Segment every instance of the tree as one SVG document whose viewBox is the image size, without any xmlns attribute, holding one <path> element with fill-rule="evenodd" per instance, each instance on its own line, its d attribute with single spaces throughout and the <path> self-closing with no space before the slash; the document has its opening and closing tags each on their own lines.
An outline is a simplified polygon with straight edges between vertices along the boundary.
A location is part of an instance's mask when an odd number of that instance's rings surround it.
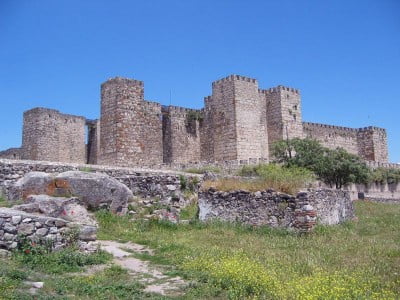
<svg viewBox="0 0 400 300">
<path fill-rule="evenodd" d="M 312 171 L 324 182 L 332 187 L 335 186 L 338 190 L 348 183 L 364 183 L 368 181 L 369 175 L 369 170 L 365 163 L 357 156 L 349 153 L 341 147 L 333 150 L 321 146 L 318 141 L 310 139 L 303 139 L 295 138 L 295 139 L 279 141 L 273 145 L 272 153 L 276 161 L 287 166 L 296 166 L 306 168 Z"/>
<path fill-rule="evenodd" d="M 311 139 L 306 138 L 306 139 L 295 138 L 288 140 L 282 140 L 274 143 L 272 149 L 272 153 L 274 157 L 276 162 L 282 163 L 287 166 L 296 166 L 305 168 L 313 170 L 322 158 L 326 149 L 320 145 L 318 141 Z"/>
<path fill-rule="evenodd" d="M 364 162 L 357 156 L 349 153 L 341 147 L 334 150 L 326 149 L 323 157 L 316 166 L 314 171 L 321 180 L 333 187 L 334 184 L 337 189 L 341 188 L 345 185 L 351 183 L 366 183 L 368 180 L 370 171 Z"/>
</svg>

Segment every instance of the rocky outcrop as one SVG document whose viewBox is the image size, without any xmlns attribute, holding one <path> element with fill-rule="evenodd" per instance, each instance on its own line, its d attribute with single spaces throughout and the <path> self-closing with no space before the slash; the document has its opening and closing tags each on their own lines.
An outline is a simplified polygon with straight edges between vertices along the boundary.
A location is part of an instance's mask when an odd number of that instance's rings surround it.
<svg viewBox="0 0 400 300">
<path fill-rule="evenodd" d="M 56 250 L 66 246 L 70 241 L 67 233 L 73 230 L 78 230 L 79 234 L 78 238 L 81 240 L 81 244 L 84 244 L 88 241 L 95 239 L 95 235 L 89 235 L 85 233 L 89 230 L 93 230 L 93 225 L 89 228 L 76 223 L 67 221 L 63 219 L 29 213 L 11 208 L 0 208 L 0 249 L 10 250 L 15 249 L 22 238 L 26 238 L 34 242 L 38 242 L 46 240 L 47 244 L 52 243 L 52 248 Z"/>
<path fill-rule="evenodd" d="M 310 231 L 317 221 L 322 224 L 337 224 L 346 220 L 351 219 L 354 215 L 353 206 L 348 193 L 342 191 L 326 189 L 314 190 L 299 193 L 295 196 L 279 193 L 272 190 L 260 191 L 254 193 L 242 190 L 226 192 L 220 191 L 211 188 L 207 190 L 199 192 L 199 216 L 200 220 L 205 221 L 215 219 L 232 222 L 237 222 L 255 226 L 265 226 L 288 228 L 293 228 L 303 231 Z"/>
<path fill-rule="evenodd" d="M 21 199 L 25 200 L 31 195 L 36 195 L 43 194 L 55 197 L 69 197 L 74 196 L 79 198 L 81 204 L 90 209 L 107 208 L 113 213 L 122 214 L 126 214 L 128 203 L 133 197 L 132 192 L 123 184 L 107 175 L 103 174 L 75 171 L 68 171 L 57 175 L 56 176 L 40 172 L 35 172 L 29 173 L 24 177 L 16 182 L 11 188 L 9 192 L 9 199 L 14 200 Z"/>
</svg>

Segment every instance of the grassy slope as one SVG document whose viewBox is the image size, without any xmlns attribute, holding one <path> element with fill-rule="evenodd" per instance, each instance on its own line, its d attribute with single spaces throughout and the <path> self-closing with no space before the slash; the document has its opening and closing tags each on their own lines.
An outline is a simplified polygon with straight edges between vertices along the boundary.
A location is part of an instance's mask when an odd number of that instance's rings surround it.
<svg viewBox="0 0 400 300">
<path fill-rule="evenodd" d="M 302 236 L 264 228 L 255 230 L 236 226 L 220 224 L 179 226 L 153 223 L 131 223 L 125 218 L 115 217 L 107 214 L 99 215 L 101 227 L 99 239 L 112 239 L 129 240 L 149 245 L 157 250 L 157 259 L 177 266 L 190 277 L 198 279 L 205 276 L 206 280 L 226 290 L 235 298 L 235 287 L 232 278 L 218 278 L 218 273 L 206 264 L 215 265 L 215 260 L 222 260 L 227 257 L 241 257 L 250 259 L 249 265 L 254 264 L 271 273 L 280 284 L 284 282 L 298 282 L 304 280 L 329 280 L 336 273 L 341 279 L 348 275 L 352 277 L 348 281 L 352 281 L 361 288 L 378 291 L 385 289 L 400 296 L 400 206 L 396 205 L 359 202 L 356 205 L 358 220 L 338 226 L 318 227 L 314 235 Z M 238 285 L 244 284 L 247 274 L 237 274 L 232 276 L 243 276 L 235 280 Z M 369 290 L 364 293 L 355 290 L 355 296 L 359 292 L 363 295 L 369 295 Z M 343 284 L 339 282 L 333 288 L 339 288 Z M 301 293 L 297 288 L 292 291 Z M 249 287 L 250 293 L 255 292 Z M 367 278 L 370 282 L 364 282 Z"/>
<path fill-rule="evenodd" d="M 260 298 L 295 299 L 381 299 L 400 298 L 400 206 L 365 202 L 359 202 L 355 204 L 359 220 L 338 226 L 320 227 L 312 235 L 300 236 L 282 231 L 265 228 L 255 229 L 225 224 L 215 224 L 203 225 L 197 224 L 176 226 L 165 223 L 159 224 L 155 222 L 132 222 L 126 217 L 119 217 L 101 212 L 97 214 L 101 227 L 98 238 L 127 241 L 129 240 L 149 245 L 157 250 L 155 257 L 141 256 L 157 263 L 172 265 L 178 268 L 168 268 L 170 272 L 184 276 L 195 283 L 191 285 L 184 299 L 224 299 L 228 297 L 240 299 L 257 294 Z M 55 259 L 51 257 L 27 265 L 17 257 L 9 261 L 0 259 L 0 299 L 15 297 L 19 299 L 30 298 L 25 292 L 19 293 L 19 289 L 23 289 L 22 280 L 45 280 L 45 287 L 40 293 L 38 298 L 119 299 L 163 299 L 163 297 L 143 293 L 143 287 L 132 279 L 123 271 L 114 266 L 98 274 L 82 277 L 78 274 L 58 273 L 60 267 L 59 260 L 65 261 L 78 260 L 75 256 L 61 254 Z M 54 264 L 57 272 L 50 268 Z"/>
</svg>

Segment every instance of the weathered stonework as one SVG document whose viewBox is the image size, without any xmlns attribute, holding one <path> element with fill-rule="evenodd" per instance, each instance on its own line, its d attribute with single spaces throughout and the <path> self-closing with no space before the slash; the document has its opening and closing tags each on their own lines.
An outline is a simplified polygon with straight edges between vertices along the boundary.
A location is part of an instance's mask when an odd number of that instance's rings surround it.
<svg viewBox="0 0 400 300">
<path fill-rule="evenodd" d="M 23 141 L 21 150 L 16 149 L 0 152 L 0 158 L 10 158 L 125 166 L 152 166 L 164 163 L 170 165 L 174 164 L 204 162 L 215 163 L 253 164 L 267 161 L 272 158 L 269 149 L 272 143 L 283 139 L 311 137 L 330 148 L 341 147 L 367 161 L 388 162 L 387 138 L 385 129 L 370 127 L 357 129 L 312 123 L 302 121 L 300 92 L 296 89 L 280 86 L 268 89 L 259 89 L 257 79 L 236 75 L 231 75 L 212 83 L 212 94 L 204 99 L 204 109 L 197 110 L 172 106 L 162 106 L 158 103 L 144 100 L 144 85 L 142 81 L 118 77 L 107 80 L 101 87 L 101 115 L 99 120 L 86 120 L 82 117 L 62 114 L 57 111 L 43 108 L 35 108 L 24 113 Z M 85 126 L 87 126 L 87 136 L 85 142 Z"/>
<path fill-rule="evenodd" d="M 338 224 L 354 217 L 353 205 L 348 193 L 338 190 L 324 189 L 312 190 L 305 192 L 301 192 L 294 196 L 275 192 L 271 190 L 254 192 L 254 193 L 241 190 L 228 192 L 217 191 L 212 188 L 206 191 L 199 192 L 199 206 L 200 210 L 199 214 L 200 220 L 205 221 L 215 219 L 232 222 L 238 222 L 258 226 L 266 226 L 288 228 L 293 228 L 302 231 L 310 231 L 316 223 L 325 224 Z"/>
<path fill-rule="evenodd" d="M 75 227 L 79 228 L 79 225 L 62 219 L 27 213 L 22 211 L 9 208 L 0 208 L 0 249 L 4 249 L 11 250 L 17 248 L 18 244 L 22 236 L 33 241 L 49 240 L 53 242 L 53 249 L 59 249 L 66 246 L 68 241 L 63 233 L 65 233 Z M 85 236 L 82 233 L 81 237 L 85 241 Z"/>
<path fill-rule="evenodd" d="M 34 108 L 24 113 L 23 139 L 22 144 L 22 159 L 41 160 L 81 163 L 86 163 L 85 156 L 85 118 L 83 117 L 63 114 L 55 110 L 43 108 Z"/>
<path fill-rule="evenodd" d="M 388 160 L 387 137 L 385 129 L 370 126 L 365 128 L 351 128 L 314 123 L 304 122 L 303 125 L 304 136 L 318 140 L 323 146 L 333 149 L 340 147 L 344 148 L 350 153 L 357 155 L 367 161 L 387 162 Z"/>
<path fill-rule="evenodd" d="M 144 165 L 154 163 L 161 163 L 163 159 L 162 138 L 161 105 L 144 101 L 144 87 L 143 82 L 139 81 L 116 77 L 103 83 L 101 88 L 100 151 L 98 158 L 98 163 L 110 165 L 127 166 Z"/>
</svg>

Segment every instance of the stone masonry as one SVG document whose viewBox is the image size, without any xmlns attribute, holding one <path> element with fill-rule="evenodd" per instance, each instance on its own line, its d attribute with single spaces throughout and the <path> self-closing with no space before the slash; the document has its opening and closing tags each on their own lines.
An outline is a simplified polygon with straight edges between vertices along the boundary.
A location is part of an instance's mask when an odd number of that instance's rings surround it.
<svg viewBox="0 0 400 300">
<path fill-rule="evenodd" d="M 301 138 L 308 137 L 318 140 L 323 145 L 330 148 L 342 147 L 351 153 L 358 155 L 366 161 L 384 163 L 388 162 L 387 136 L 385 129 L 374 127 L 359 128 L 359 129 L 312 123 L 302 122 L 301 101 L 300 93 L 297 89 L 281 86 L 261 90 L 256 79 L 234 75 L 212 82 L 212 94 L 204 99 L 204 109 L 193 109 L 171 106 L 162 106 L 158 103 L 144 100 L 144 85 L 142 81 L 118 77 L 107 80 L 101 86 L 101 114 L 99 120 L 87 120 L 83 117 L 63 114 L 55 110 L 43 108 L 34 108 L 24 113 L 23 139 L 21 148 L 15 148 L 0 152 L 0 158 L 37 160 L 124 166 L 128 167 L 199 163 L 221 163 L 252 164 L 271 160 L 270 149 L 272 143 L 284 139 L 297 137 Z"/>
</svg>

